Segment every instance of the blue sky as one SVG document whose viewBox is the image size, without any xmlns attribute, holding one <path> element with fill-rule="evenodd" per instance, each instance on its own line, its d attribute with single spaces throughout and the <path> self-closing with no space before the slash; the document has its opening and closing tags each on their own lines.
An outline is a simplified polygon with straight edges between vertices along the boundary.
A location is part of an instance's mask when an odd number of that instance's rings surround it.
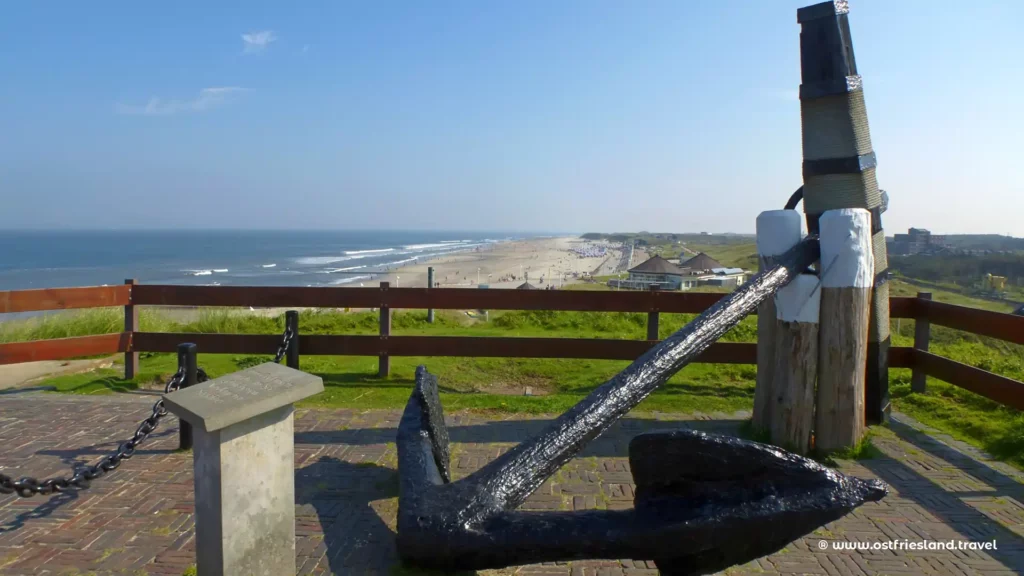
<svg viewBox="0 0 1024 576">
<path fill-rule="evenodd" d="M 751 232 L 757 212 L 779 207 L 800 183 L 798 8 L 808 1 L 566 1 L 466 2 L 173 2 L 24 2 L 5 5 L 0 27 L 0 228 L 350 228 L 587 231 L 637 230 Z M 884 224 L 889 233 L 915 225 L 946 233 L 989 232 L 1024 236 L 1024 59 L 1019 37 L 1019 2 L 852 0 L 850 16 L 858 64 L 865 86 L 880 183 L 892 200 Z"/>
</svg>

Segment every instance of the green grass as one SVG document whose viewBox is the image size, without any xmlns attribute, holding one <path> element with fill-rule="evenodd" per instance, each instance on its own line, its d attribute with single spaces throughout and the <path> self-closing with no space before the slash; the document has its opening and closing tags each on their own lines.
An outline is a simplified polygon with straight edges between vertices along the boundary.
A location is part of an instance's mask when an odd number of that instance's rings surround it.
<svg viewBox="0 0 1024 576">
<path fill-rule="evenodd" d="M 884 454 L 872 443 L 872 433 L 869 429 L 867 433 L 855 446 L 831 452 L 826 454 L 824 453 L 816 455 L 817 458 L 833 466 L 836 459 L 849 460 L 867 460 L 877 458 Z"/>
<path fill-rule="evenodd" d="M 756 245 L 752 242 L 732 244 L 710 244 L 688 243 L 686 248 L 695 252 L 704 252 L 727 267 L 738 267 L 748 270 L 758 270 L 758 262 Z"/>
<path fill-rule="evenodd" d="M 1006 461 L 1024 470 L 1024 413 L 997 403 L 953 385 L 931 378 L 927 381 L 927 394 L 913 393 L 910 389 L 910 376 L 908 370 L 902 370 L 890 377 L 891 388 L 890 392 L 896 409 L 911 416 L 921 422 L 983 449 L 997 459 Z"/>
<path fill-rule="evenodd" d="M 1006 313 L 1014 311 L 1015 306 L 1009 303 L 973 297 L 959 292 L 952 285 L 944 287 L 938 284 L 926 287 L 915 285 L 898 277 L 889 281 L 890 296 L 901 296 L 914 297 L 920 292 L 931 292 L 934 301 Z"/>
<path fill-rule="evenodd" d="M 911 370 L 893 368 L 890 372 L 890 394 L 894 408 L 926 424 L 985 450 L 995 457 L 1024 469 L 1024 414 L 961 388 L 933 378 L 927 378 L 926 393 L 921 394 L 910 391 Z M 1020 381 L 1024 381 L 1024 347 L 935 325 L 931 329 L 930 352 Z M 1008 305 L 941 290 L 931 290 L 934 300 L 1002 312 L 1008 311 Z M 914 320 L 891 320 L 893 346 L 913 346 Z M 890 284 L 890 294 L 896 296 L 913 296 L 923 289 L 894 279 Z"/>
<path fill-rule="evenodd" d="M 564 411 L 627 365 L 624 361 L 544 359 L 392 357 L 392 376 L 378 379 L 376 357 L 310 356 L 302 358 L 302 369 L 323 376 L 326 391 L 303 402 L 306 407 L 399 408 L 406 404 L 416 365 L 424 364 L 440 378 L 444 406 L 450 410 L 470 409 L 508 413 L 556 413 Z M 984 449 L 998 457 L 1024 468 L 1024 418 L 1021 413 L 954 386 L 930 378 L 925 395 L 910 392 L 910 370 L 894 369 L 890 373 L 891 393 L 895 409 Z M 646 331 L 646 314 L 539 311 L 492 312 L 488 322 L 475 321 L 458 312 L 438 311 L 436 324 L 427 324 L 424 311 L 400 311 L 392 319 L 393 335 L 531 336 L 642 339 Z M 641 404 L 639 411 L 729 413 L 752 408 L 755 366 L 696 364 L 683 370 Z M 931 352 L 1024 382 L 1024 347 L 933 325 Z M 61 393 L 102 394 L 157 387 L 175 371 L 174 354 L 142 354 L 140 375 L 124 381 L 120 367 L 52 378 L 40 383 Z M 123 324 L 122 309 L 99 309 L 0 324 L 0 343 L 120 331 Z M 142 330 L 213 333 L 280 333 L 284 318 L 259 317 L 230 310 L 210 310 L 187 322 L 175 322 L 157 311 L 142 310 Z M 377 313 L 308 312 L 299 315 L 303 334 L 377 334 Z M 269 356 L 203 354 L 200 350 L 200 363 L 213 378 L 268 360 Z M 935 300 L 997 310 L 1000 304 L 933 289 Z M 914 327 L 913 320 L 892 320 L 892 345 L 912 346 Z M 746 319 L 724 337 L 723 341 L 748 342 L 756 340 L 756 320 Z M 662 314 L 659 335 L 664 338 L 685 324 L 694 315 Z M 891 290 L 894 295 L 914 295 L 918 288 L 893 280 Z M 535 396 L 522 396 L 525 386 L 533 388 Z"/>
<path fill-rule="evenodd" d="M 423 363 L 440 378 L 444 408 L 451 410 L 470 409 L 514 413 L 552 413 L 564 411 L 628 364 L 623 361 L 544 359 L 437 358 L 395 357 L 391 360 L 391 375 L 387 378 L 377 378 L 377 358 L 326 356 L 302 358 L 302 369 L 322 376 L 326 391 L 301 403 L 305 407 L 400 408 L 407 402 L 416 366 Z M 731 412 L 749 408 L 752 402 L 754 367 L 738 365 L 693 365 L 683 370 L 643 403 L 640 409 L 673 412 Z M 141 360 L 141 374 L 134 379 L 125 381 L 117 368 L 51 378 L 43 383 L 61 393 L 84 394 L 102 394 L 157 387 L 175 371 L 176 359 L 172 354 L 152 354 Z M 200 356 L 200 364 L 213 378 L 268 360 L 270 357 L 207 354 Z M 524 386 L 531 386 L 538 396 L 522 396 Z"/>
<path fill-rule="evenodd" d="M 398 408 L 406 403 L 416 366 L 423 363 L 440 378 L 445 404 L 450 410 L 473 409 L 517 413 L 545 413 L 565 411 L 595 387 L 621 371 L 629 362 L 600 360 L 416 357 L 392 357 L 390 377 L 378 378 L 376 357 L 312 356 L 302 358 L 302 369 L 324 377 L 325 392 L 304 402 L 306 406 L 370 408 Z M 646 332 L 646 313 L 594 313 L 542 311 L 493 312 L 489 322 L 477 322 L 455 312 L 439 312 L 435 324 L 427 324 L 425 311 L 395 312 L 392 322 L 392 333 L 410 335 L 532 336 L 642 339 Z M 642 405 L 641 409 L 680 412 L 733 412 L 751 406 L 755 371 L 753 366 L 700 364 L 685 368 Z M 62 393 L 97 394 L 132 391 L 141 388 L 157 388 L 176 370 L 174 354 L 142 353 L 139 376 L 131 380 L 122 379 L 120 367 L 51 378 L 41 384 Z M 192 322 L 178 324 L 157 315 L 144 315 L 144 330 L 211 333 L 276 333 L 282 330 L 283 318 L 267 318 L 223 310 L 206 312 Z M 303 334 L 377 334 L 377 313 L 301 312 L 300 325 Z M 200 354 L 200 363 L 212 378 L 269 360 L 269 356 Z M 99 332 L 111 311 L 95 311 L 69 316 L 72 325 L 60 332 L 60 336 Z M 53 334 L 54 319 L 4 327 L 7 337 L 25 340 Z M 756 321 L 747 319 L 723 338 L 728 341 L 752 341 L 756 335 Z M 661 319 L 660 336 L 666 337 L 690 320 L 692 315 L 664 314 Z M 533 389 L 535 396 L 522 396 L 526 385 Z"/>
</svg>

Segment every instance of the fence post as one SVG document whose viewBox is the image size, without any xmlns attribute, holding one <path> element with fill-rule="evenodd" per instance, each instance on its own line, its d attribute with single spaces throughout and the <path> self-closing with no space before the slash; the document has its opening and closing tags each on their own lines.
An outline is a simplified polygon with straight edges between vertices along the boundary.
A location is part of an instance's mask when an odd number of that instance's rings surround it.
<svg viewBox="0 0 1024 576">
<path fill-rule="evenodd" d="M 177 353 L 178 355 L 178 369 L 183 371 L 184 377 L 180 390 L 197 384 L 197 368 L 196 345 L 192 343 L 183 343 L 178 345 Z M 179 449 L 185 450 L 193 448 L 193 432 L 191 424 L 183 420 L 179 419 Z"/>
<path fill-rule="evenodd" d="M 435 281 L 434 280 L 434 267 L 428 267 L 427 274 L 428 272 L 428 289 L 434 288 Z M 434 310 L 430 307 L 427 311 L 427 323 L 434 323 Z"/>
<path fill-rule="evenodd" d="M 299 370 L 299 312 L 294 310 L 290 310 L 286 312 L 285 318 L 286 330 L 291 330 L 292 336 L 286 351 L 286 365 L 290 368 Z"/>
<path fill-rule="evenodd" d="M 381 352 L 379 356 L 379 368 L 378 377 L 383 378 L 388 377 L 390 373 L 390 358 L 386 350 L 387 340 L 390 334 L 391 328 L 391 318 L 390 307 L 388 306 L 384 297 L 389 287 L 389 282 L 381 282 L 380 285 L 382 297 L 382 304 L 380 308 L 379 333 L 381 344 Z"/>
<path fill-rule="evenodd" d="M 914 349 L 927 352 L 929 348 L 930 336 L 930 322 L 927 315 L 919 314 L 915 314 L 915 321 Z M 926 393 L 926 376 L 925 372 L 917 367 L 915 361 L 915 366 L 912 370 L 912 378 L 911 382 L 912 392 L 919 393 Z M 928 301 L 932 300 L 932 293 L 928 292 L 918 292 L 917 297 L 918 301 Z"/>
<path fill-rule="evenodd" d="M 647 340 L 659 340 L 659 313 L 657 310 L 657 293 L 660 289 L 659 284 L 652 284 L 649 288 L 652 293 L 652 302 L 654 303 L 655 309 L 648 312 L 647 325 Z"/>
<path fill-rule="evenodd" d="M 124 307 L 124 331 L 133 334 L 128 338 L 129 346 L 129 350 L 125 352 L 124 365 L 124 376 L 126 380 L 134 378 L 138 374 L 139 368 L 139 353 L 131 349 L 134 347 L 133 338 L 134 333 L 139 331 L 139 311 L 132 303 L 133 294 L 133 287 L 136 283 L 136 279 L 125 279 L 125 284 L 129 286 L 129 304 Z"/>
</svg>

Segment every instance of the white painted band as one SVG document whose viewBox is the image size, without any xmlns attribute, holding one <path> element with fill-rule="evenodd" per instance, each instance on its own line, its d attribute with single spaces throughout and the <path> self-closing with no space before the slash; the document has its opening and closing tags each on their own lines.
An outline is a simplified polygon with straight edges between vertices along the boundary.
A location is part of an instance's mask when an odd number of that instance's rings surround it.
<svg viewBox="0 0 1024 576">
<path fill-rule="evenodd" d="M 776 293 L 775 299 L 777 314 L 777 319 L 789 322 L 797 322 L 813 324 L 819 324 L 819 312 L 820 298 L 819 279 L 815 276 L 808 274 L 800 274 Z"/>
<path fill-rule="evenodd" d="M 853 287 L 866 288 L 873 286 L 874 266 L 871 229 L 871 216 L 869 210 L 857 208 L 825 211 L 819 219 L 819 229 L 821 253 L 822 287 L 830 288 Z"/>
<path fill-rule="evenodd" d="M 801 227 L 802 219 L 799 213 L 795 210 L 772 210 L 760 213 L 756 220 L 756 240 L 758 255 L 763 256 L 778 256 L 784 253 L 801 241 L 802 237 Z"/>
</svg>

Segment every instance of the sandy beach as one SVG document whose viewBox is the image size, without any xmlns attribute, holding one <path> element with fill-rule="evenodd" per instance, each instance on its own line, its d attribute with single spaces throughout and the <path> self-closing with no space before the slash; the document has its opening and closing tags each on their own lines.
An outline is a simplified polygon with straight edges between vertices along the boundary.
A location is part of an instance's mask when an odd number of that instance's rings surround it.
<svg viewBox="0 0 1024 576">
<path fill-rule="evenodd" d="M 616 243 L 583 240 L 577 237 L 558 237 L 499 242 L 482 246 L 479 251 L 463 252 L 420 261 L 382 273 L 376 273 L 373 279 L 340 284 L 338 289 L 378 286 L 380 281 L 388 281 L 392 287 L 427 287 L 427 267 L 435 267 L 435 280 L 440 287 L 457 288 L 473 288 L 479 284 L 498 289 L 514 289 L 527 281 L 538 289 L 557 288 L 587 281 L 588 276 L 606 276 L 622 272 L 646 259 L 646 254 L 639 249 L 632 252 Z M 201 308 L 170 306 L 147 307 L 177 322 L 194 321 L 200 317 Z M 253 310 L 234 308 L 234 310 L 268 316 L 276 316 L 285 312 L 286 308 L 261 308 Z M 45 314 L 49 316 L 78 312 L 73 310 Z M 0 315 L 0 322 L 19 320 Z M 604 248 L 604 255 L 591 255 Z"/>
<path fill-rule="evenodd" d="M 576 237 L 544 238 L 496 243 L 476 251 L 456 254 L 419 262 L 393 270 L 363 285 L 375 285 L 381 281 L 389 281 L 392 287 L 427 287 L 427 267 L 434 267 L 434 278 L 440 287 L 474 287 L 482 283 L 492 288 L 515 288 L 527 281 L 538 288 L 557 287 L 585 281 L 585 275 L 601 276 L 618 273 L 630 267 L 628 249 L 624 258 L 620 245 L 585 240 Z M 592 251 L 603 247 L 607 251 L 601 256 L 580 255 L 576 251 Z M 632 265 L 636 265 L 642 255 L 638 251 L 632 255 Z"/>
</svg>

